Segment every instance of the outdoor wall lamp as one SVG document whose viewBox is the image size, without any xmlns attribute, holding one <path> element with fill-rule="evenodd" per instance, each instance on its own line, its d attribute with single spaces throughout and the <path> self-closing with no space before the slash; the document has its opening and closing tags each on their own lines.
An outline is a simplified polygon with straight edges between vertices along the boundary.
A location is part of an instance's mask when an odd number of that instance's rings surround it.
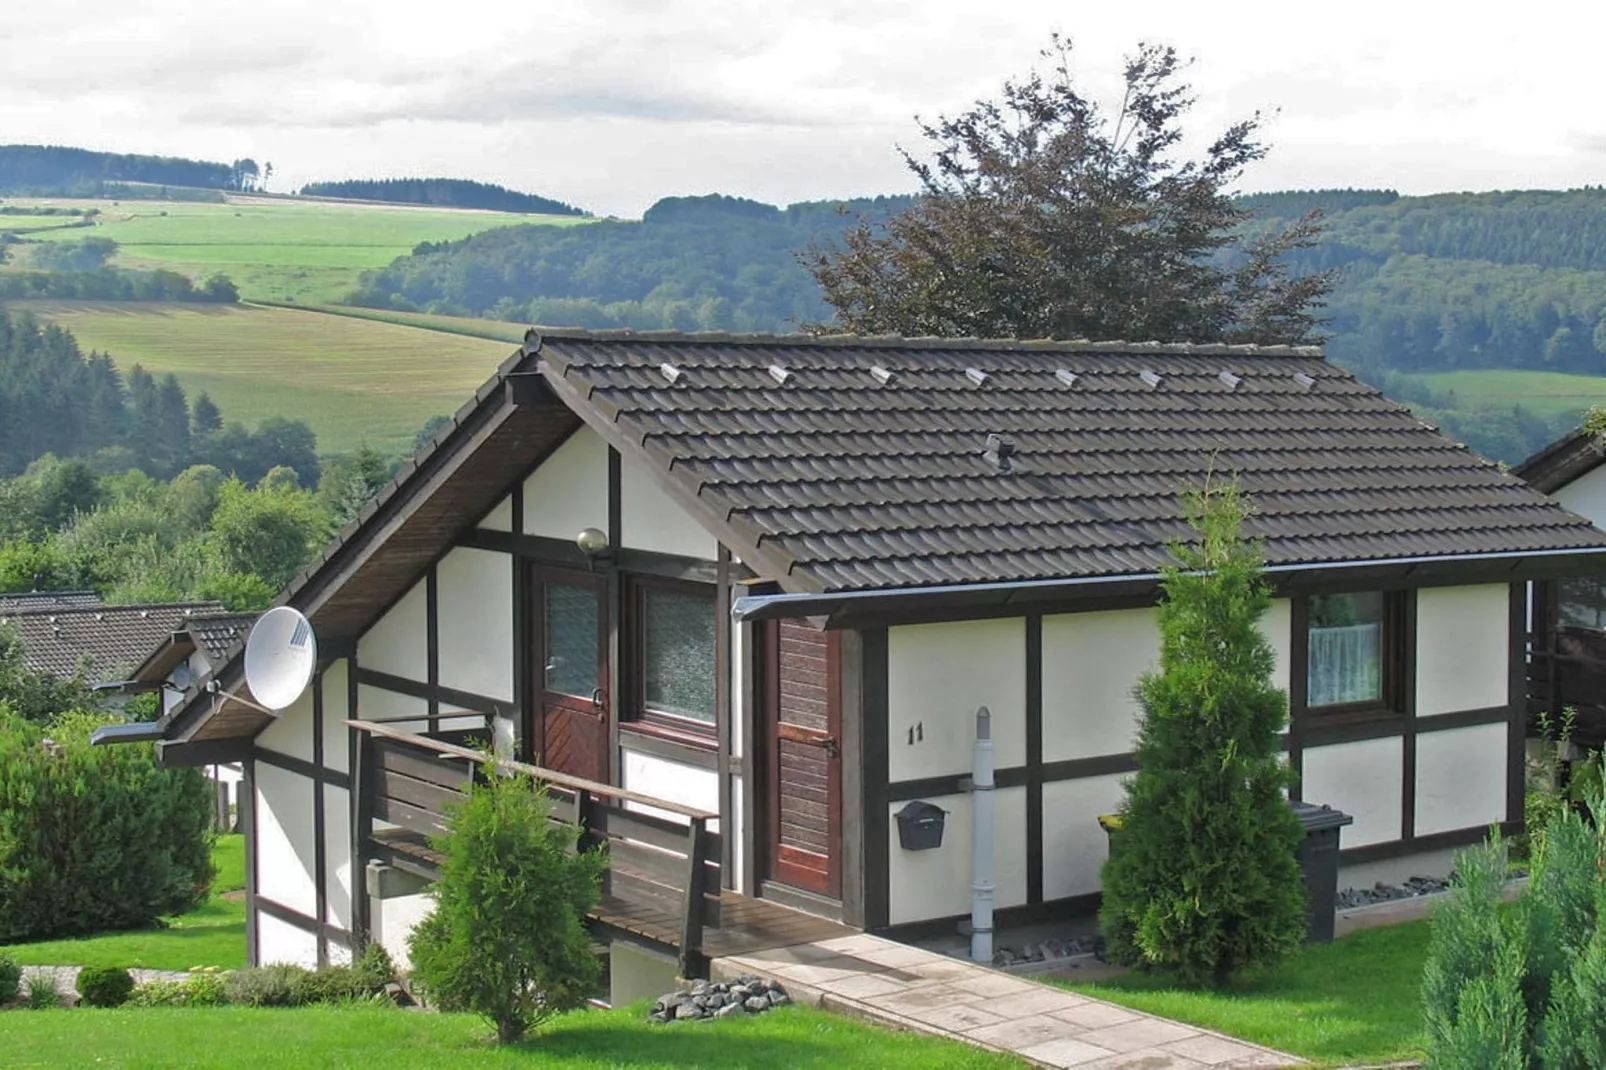
<svg viewBox="0 0 1606 1070">
<path fill-rule="evenodd" d="M 575 538 L 575 542 L 580 551 L 587 557 L 589 563 L 594 566 L 598 560 L 606 555 L 610 549 L 607 533 L 595 527 L 588 527 L 579 532 Z"/>
</svg>

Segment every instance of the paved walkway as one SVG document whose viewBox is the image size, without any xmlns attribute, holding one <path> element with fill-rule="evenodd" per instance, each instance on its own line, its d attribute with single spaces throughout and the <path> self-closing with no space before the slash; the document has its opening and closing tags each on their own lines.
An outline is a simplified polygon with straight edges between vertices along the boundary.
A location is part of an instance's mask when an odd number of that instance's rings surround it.
<svg viewBox="0 0 1606 1070">
<path fill-rule="evenodd" d="M 711 965 L 717 980 L 751 972 L 780 980 L 794 999 L 896 1028 L 937 1035 L 1020 1056 L 1040 1066 L 1086 1070 L 1233 1070 L 1301 1065 L 1298 1058 L 1213 1033 L 1009 975 L 964 961 L 866 934 L 855 935 L 716 960 Z"/>
</svg>

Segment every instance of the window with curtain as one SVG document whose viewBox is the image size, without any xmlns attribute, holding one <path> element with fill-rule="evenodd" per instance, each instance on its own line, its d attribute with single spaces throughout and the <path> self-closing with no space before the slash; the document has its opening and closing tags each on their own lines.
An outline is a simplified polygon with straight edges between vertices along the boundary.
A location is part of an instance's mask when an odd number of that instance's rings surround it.
<svg viewBox="0 0 1606 1070">
<path fill-rule="evenodd" d="M 1308 604 L 1307 706 L 1312 708 L 1384 701 L 1385 597 L 1381 591 L 1312 596 Z"/>
<path fill-rule="evenodd" d="M 666 715 L 712 726 L 715 722 L 715 597 L 685 589 L 643 584 L 638 589 L 638 611 L 639 691 L 644 713 Z"/>
<path fill-rule="evenodd" d="M 1560 626 L 1606 631 L 1606 578 L 1595 576 L 1565 578 L 1558 583 L 1558 617 Z"/>
</svg>

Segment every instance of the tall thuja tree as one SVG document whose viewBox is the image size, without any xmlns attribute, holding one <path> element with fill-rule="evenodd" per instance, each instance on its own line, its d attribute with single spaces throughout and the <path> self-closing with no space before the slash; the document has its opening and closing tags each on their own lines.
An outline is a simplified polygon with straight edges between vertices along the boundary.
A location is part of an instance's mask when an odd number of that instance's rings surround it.
<svg viewBox="0 0 1606 1070">
<path fill-rule="evenodd" d="M 1306 929 L 1306 897 L 1294 854 L 1303 830 L 1283 797 L 1291 776 L 1280 760 L 1279 736 L 1287 721 L 1287 695 L 1272 684 L 1275 654 L 1256 624 L 1271 604 L 1259 547 L 1240 532 L 1250 507 L 1236 485 L 1208 482 L 1185 497 L 1192 538 L 1171 548 L 1177 563 L 1165 569 L 1159 619 L 1161 642 L 1159 666 L 1142 677 L 1136 691 L 1143 710 L 1136 751 L 1138 771 L 1128 782 L 1112 856 L 1104 868 L 1101 925 L 1113 958 L 1175 971 L 1187 983 L 1220 985 L 1245 968 L 1273 962 L 1300 946 Z"/>
</svg>

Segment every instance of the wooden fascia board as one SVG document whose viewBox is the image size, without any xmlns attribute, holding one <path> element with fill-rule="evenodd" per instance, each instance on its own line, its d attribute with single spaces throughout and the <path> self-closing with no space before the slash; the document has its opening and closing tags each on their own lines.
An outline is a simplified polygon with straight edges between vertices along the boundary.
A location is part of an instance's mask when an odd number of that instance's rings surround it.
<svg viewBox="0 0 1606 1070">
<path fill-rule="evenodd" d="M 745 563 L 759 565 L 791 593 L 820 593 L 824 587 L 792 561 L 777 557 L 716 509 L 698 493 L 689 489 L 671 473 L 617 422 L 617 409 L 610 419 L 600 403 L 591 399 L 591 386 L 568 378 L 567 361 L 562 366 L 549 362 L 547 366 L 548 381 L 559 398 L 608 444 L 652 474 L 659 488 Z"/>
</svg>

